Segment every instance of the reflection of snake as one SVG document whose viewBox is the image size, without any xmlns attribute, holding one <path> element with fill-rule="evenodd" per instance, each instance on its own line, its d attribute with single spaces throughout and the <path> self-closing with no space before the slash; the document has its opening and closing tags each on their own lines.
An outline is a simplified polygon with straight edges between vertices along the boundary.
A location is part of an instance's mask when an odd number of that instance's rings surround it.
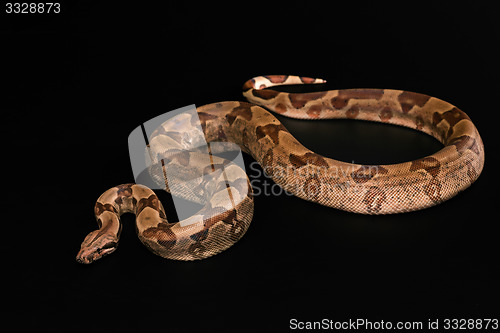
<svg viewBox="0 0 500 333">
<path fill-rule="evenodd" d="M 420 130 L 438 139 L 445 147 L 437 153 L 414 161 L 390 165 L 360 165 L 341 162 L 318 155 L 301 145 L 271 113 L 256 105 L 240 102 L 225 102 L 206 105 L 197 109 L 200 122 L 207 142 L 230 141 L 237 144 L 259 162 L 272 179 L 289 192 L 301 198 L 328 206 L 352 212 L 368 214 L 386 214 L 412 211 L 432 206 L 452 197 L 472 184 L 482 171 L 484 160 L 484 147 L 477 129 L 466 114 L 452 105 L 436 98 L 412 92 L 380 89 L 355 89 L 293 94 L 263 88 L 284 84 L 319 83 L 324 80 L 293 76 L 262 76 L 247 81 L 244 86 L 244 95 L 248 100 L 285 116 L 306 119 L 346 118 L 367 120 L 400 125 Z M 223 251 L 240 239 L 249 226 L 253 213 L 253 201 L 248 178 L 241 168 L 228 163 L 223 171 L 214 165 L 224 162 L 214 156 L 209 164 L 195 166 L 201 160 L 191 152 L 181 150 L 186 131 L 162 126 L 152 134 L 151 146 L 163 147 L 162 158 L 170 154 L 173 165 L 191 168 L 203 169 L 208 178 L 198 184 L 185 197 L 191 196 L 204 205 L 198 214 L 181 223 L 168 223 L 162 206 L 154 192 L 142 185 L 130 184 L 121 185 L 108 190 L 98 199 L 95 208 L 99 229 L 90 233 L 83 242 L 77 260 L 83 263 L 89 263 L 111 252 L 116 248 L 121 228 L 119 217 L 124 212 L 136 213 L 137 232 L 140 239 L 152 252 L 167 258 L 185 260 L 202 259 Z"/>
</svg>

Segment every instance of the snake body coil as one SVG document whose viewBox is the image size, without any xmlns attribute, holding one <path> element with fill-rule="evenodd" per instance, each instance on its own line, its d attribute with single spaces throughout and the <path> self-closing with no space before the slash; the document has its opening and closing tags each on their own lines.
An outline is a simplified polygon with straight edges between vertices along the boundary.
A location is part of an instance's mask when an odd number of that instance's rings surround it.
<svg viewBox="0 0 500 333">
<path fill-rule="evenodd" d="M 243 84 L 244 95 L 252 104 L 244 102 L 224 102 L 205 105 L 197 109 L 198 119 L 207 142 L 224 141 L 234 142 L 261 164 L 268 175 L 285 190 L 301 198 L 338 209 L 365 214 L 387 214 L 414 211 L 435 205 L 448 199 L 470 186 L 480 175 L 484 162 L 484 147 L 477 129 L 465 113 L 449 103 L 433 97 L 406 91 L 382 89 L 353 89 L 306 93 L 286 93 L 264 88 L 285 84 L 324 83 L 321 79 L 282 75 L 256 77 Z M 214 156 L 207 165 L 195 152 L 182 151 L 183 132 L 165 123 L 150 137 L 150 146 L 164 155 L 174 156 L 171 163 L 184 169 L 194 168 L 203 171 L 207 178 L 185 193 L 185 198 L 202 204 L 204 208 L 186 221 L 168 223 L 162 206 L 154 192 L 143 185 L 125 184 L 109 189 L 97 201 L 95 208 L 99 229 L 90 233 L 83 242 L 76 259 L 82 263 L 90 263 L 116 250 L 121 228 L 119 216 L 127 211 L 136 214 L 137 233 L 140 239 L 152 252 L 166 258 L 182 260 L 203 259 L 225 250 L 241 238 L 248 228 L 253 215 L 253 201 L 250 183 L 244 171 L 236 165 L 227 164 L 224 172 L 216 170 L 213 165 L 226 163 Z M 300 144 L 272 114 L 255 103 L 284 116 L 303 119 L 322 119 L 343 118 L 367 120 L 405 126 L 427 133 L 440 141 L 445 147 L 434 154 L 414 161 L 388 165 L 361 165 L 342 162 L 316 154 Z"/>
</svg>

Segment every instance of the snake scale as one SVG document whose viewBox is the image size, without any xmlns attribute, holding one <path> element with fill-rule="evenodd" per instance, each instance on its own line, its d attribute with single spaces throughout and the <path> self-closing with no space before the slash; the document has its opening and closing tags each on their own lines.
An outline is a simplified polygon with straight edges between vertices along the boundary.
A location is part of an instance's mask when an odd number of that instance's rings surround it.
<svg viewBox="0 0 500 333">
<path fill-rule="evenodd" d="M 139 239 L 152 252 L 165 258 L 181 260 L 203 259 L 227 249 L 241 238 L 249 227 L 253 214 L 252 188 L 244 170 L 215 156 L 206 164 L 197 153 L 184 150 L 187 130 L 177 125 L 199 122 L 207 143 L 218 142 L 233 142 L 257 161 L 271 178 L 285 190 L 303 199 L 350 212 L 366 214 L 388 214 L 414 211 L 435 205 L 449 199 L 468 187 L 479 177 L 484 165 L 484 146 L 476 127 L 464 112 L 443 100 L 414 92 L 384 89 L 350 89 L 303 93 L 287 93 L 265 88 L 290 84 L 312 84 L 326 82 L 321 79 L 287 75 L 257 76 L 243 84 L 243 94 L 250 102 L 220 102 L 197 108 L 197 119 L 186 119 L 173 125 L 164 122 L 151 136 L 149 145 L 162 161 L 168 157 L 173 169 L 202 171 L 206 177 L 186 192 L 185 198 L 200 203 L 203 209 L 185 221 L 169 223 L 161 203 L 153 191 L 144 185 L 125 184 L 111 188 L 100 196 L 95 206 L 95 213 L 99 227 L 85 238 L 76 259 L 81 263 L 90 263 L 114 251 L 117 247 L 121 229 L 120 215 L 129 211 L 136 215 L 136 228 Z M 262 107 L 284 116 L 302 119 L 358 119 L 405 126 L 427 133 L 445 145 L 441 150 L 429 156 L 409 162 L 387 165 L 363 165 L 342 162 L 316 154 L 299 143 L 274 116 Z M 225 163 L 225 168 L 214 168 Z"/>
</svg>

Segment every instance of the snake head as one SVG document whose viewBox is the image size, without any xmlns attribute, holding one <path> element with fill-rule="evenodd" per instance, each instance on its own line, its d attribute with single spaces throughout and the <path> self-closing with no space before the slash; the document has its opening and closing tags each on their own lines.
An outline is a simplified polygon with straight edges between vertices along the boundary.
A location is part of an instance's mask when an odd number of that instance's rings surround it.
<svg viewBox="0 0 500 333">
<path fill-rule="evenodd" d="M 88 234 L 82 243 L 81 248 L 76 257 L 76 260 L 80 263 L 89 264 L 115 251 L 118 244 L 118 240 L 117 236 L 105 233 L 99 230 L 95 230 Z"/>
</svg>

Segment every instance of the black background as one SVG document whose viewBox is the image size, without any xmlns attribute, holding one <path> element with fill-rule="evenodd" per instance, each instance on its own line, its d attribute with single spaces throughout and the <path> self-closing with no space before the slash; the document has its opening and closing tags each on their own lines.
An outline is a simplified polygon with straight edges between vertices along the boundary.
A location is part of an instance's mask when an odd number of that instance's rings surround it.
<svg viewBox="0 0 500 333">
<path fill-rule="evenodd" d="M 309 322 L 326 318 L 338 321 L 361 318 L 373 321 L 426 320 L 441 318 L 498 318 L 498 224 L 496 187 L 498 99 L 498 26 L 493 17 L 494 8 L 475 5 L 441 6 L 399 2 L 391 4 L 288 2 L 273 6 L 263 2 L 234 3 L 225 7 L 211 2 L 168 5 L 143 3 L 105 5 L 97 2 L 74 1 L 62 4 L 61 14 L 5 14 L 2 7 L 2 82 L 1 103 L 5 158 L 6 199 L 2 200 L 4 253 L 8 317 L 15 320 L 16 325 L 64 331 L 110 329 L 174 331 L 288 331 L 290 318 Z M 228 251 L 200 262 L 172 262 L 151 254 L 136 237 L 131 216 L 123 216 L 124 228 L 118 251 L 88 267 L 73 260 L 85 235 L 96 227 L 92 208 L 99 194 L 114 185 L 134 181 L 128 155 L 127 136 L 135 127 L 157 115 L 190 104 L 202 105 L 223 100 L 242 100 L 241 85 L 252 76 L 269 74 L 294 74 L 328 79 L 322 89 L 359 88 L 389 88 L 421 92 L 450 102 L 469 114 L 482 135 L 487 155 L 484 172 L 474 185 L 448 202 L 422 211 L 390 216 L 364 216 L 331 209 L 288 196 L 256 196 L 254 221 L 244 238 Z M 407 161 L 431 154 L 442 147 L 434 139 L 409 129 L 352 121 L 299 121 L 277 117 L 305 146 L 323 155 L 350 162 L 386 164 Z M 244 157 L 249 169 L 252 158 Z"/>
</svg>

